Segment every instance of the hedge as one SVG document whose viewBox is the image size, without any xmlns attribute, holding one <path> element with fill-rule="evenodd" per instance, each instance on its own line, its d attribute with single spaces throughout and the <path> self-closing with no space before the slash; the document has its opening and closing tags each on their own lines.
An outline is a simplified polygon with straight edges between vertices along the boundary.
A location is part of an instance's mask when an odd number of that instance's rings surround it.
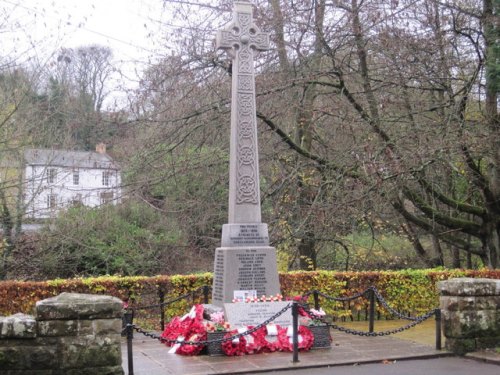
<svg viewBox="0 0 500 375">
<path fill-rule="evenodd" d="M 364 290 L 369 286 L 375 286 L 386 299 L 392 307 L 398 310 L 414 314 L 420 314 L 438 306 L 438 294 L 436 288 L 436 281 L 457 277 L 491 278 L 500 279 L 500 270 L 447 270 L 432 269 L 426 270 L 383 271 L 363 272 L 307 271 L 283 273 L 279 274 L 282 293 L 286 298 L 301 295 L 308 291 L 315 289 L 332 296 L 350 296 Z M 159 303 L 159 292 L 163 293 L 165 302 L 190 292 L 204 285 L 212 285 L 212 273 L 205 274 L 145 277 L 126 277 L 110 276 L 93 278 L 61 279 L 37 282 L 0 281 L 0 315 L 9 315 L 20 312 L 30 314 L 37 301 L 66 292 L 101 294 L 113 295 L 123 300 L 129 300 L 132 306 L 154 305 Z M 322 307 L 337 318 L 353 317 L 353 313 L 366 311 L 367 301 L 360 298 L 346 305 L 322 300 Z M 201 302 L 202 295 L 198 295 L 186 301 L 182 301 L 166 309 L 168 317 L 184 313 L 191 304 Z M 158 307 L 151 310 L 151 316 L 157 315 Z"/>
</svg>

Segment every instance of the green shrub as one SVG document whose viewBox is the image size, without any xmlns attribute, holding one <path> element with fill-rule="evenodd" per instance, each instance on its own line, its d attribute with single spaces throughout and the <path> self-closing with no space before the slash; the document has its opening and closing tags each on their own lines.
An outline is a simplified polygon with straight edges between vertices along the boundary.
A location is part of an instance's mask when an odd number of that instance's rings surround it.
<svg viewBox="0 0 500 375">
<path fill-rule="evenodd" d="M 438 294 L 435 282 L 456 277 L 500 278 L 500 270 L 441 270 L 431 269 L 425 270 L 383 271 L 377 272 L 346 272 L 324 271 L 280 273 L 281 290 L 285 297 L 293 297 L 315 289 L 332 296 L 351 296 L 364 290 L 370 286 L 375 286 L 394 309 L 415 314 L 421 314 L 438 306 Z M 39 282 L 26 282 L 6 281 L 0 282 L 0 315 L 9 315 L 19 312 L 30 313 L 37 301 L 66 292 L 90 293 L 112 295 L 124 300 L 129 300 L 132 306 L 159 304 L 160 290 L 164 295 L 164 300 L 169 301 L 206 285 L 212 285 L 212 273 L 205 274 L 145 277 L 138 276 L 128 277 L 108 276 L 95 278 L 61 279 Z M 360 299 L 347 304 L 327 301 L 323 299 L 321 304 L 327 312 L 339 318 L 349 317 L 359 311 L 365 311 L 367 307 L 367 299 Z M 194 303 L 202 303 L 201 293 L 186 301 L 181 301 L 165 309 L 167 318 L 182 314 Z M 159 315 L 159 309 L 155 308 L 143 316 L 156 322 Z M 313 302 L 311 296 L 309 302 Z"/>
</svg>

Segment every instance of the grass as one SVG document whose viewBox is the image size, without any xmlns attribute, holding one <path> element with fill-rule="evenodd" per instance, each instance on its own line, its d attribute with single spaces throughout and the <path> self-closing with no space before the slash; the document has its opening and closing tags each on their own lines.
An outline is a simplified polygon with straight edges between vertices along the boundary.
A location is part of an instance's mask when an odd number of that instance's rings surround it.
<svg viewBox="0 0 500 375">
<path fill-rule="evenodd" d="M 435 346 L 435 320 L 431 318 L 416 326 L 402 332 L 390 336 L 392 336 L 401 339 L 415 342 L 431 346 Z M 382 320 L 374 322 L 374 331 L 377 332 L 389 330 L 401 327 L 407 325 L 411 321 L 403 320 Z M 355 321 L 353 322 L 343 322 L 335 323 L 340 326 L 363 331 L 368 331 L 368 321 Z M 442 343 L 444 346 L 444 337 L 442 334 Z"/>
</svg>

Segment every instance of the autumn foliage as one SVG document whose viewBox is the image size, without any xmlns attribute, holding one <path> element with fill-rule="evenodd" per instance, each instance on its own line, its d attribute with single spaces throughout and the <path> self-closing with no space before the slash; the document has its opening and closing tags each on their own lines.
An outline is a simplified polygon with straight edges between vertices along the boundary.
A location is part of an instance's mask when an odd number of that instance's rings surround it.
<svg viewBox="0 0 500 375">
<path fill-rule="evenodd" d="M 500 279 L 500 270 L 439 270 L 424 270 L 383 271 L 363 272 L 338 272 L 332 271 L 296 272 L 280 273 L 280 282 L 283 295 L 288 297 L 302 294 L 315 289 L 334 297 L 343 297 L 353 295 L 364 290 L 369 286 L 375 286 L 387 300 L 393 308 L 417 314 L 425 312 L 438 306 L 438 293 L 435 285 L 437 281 L 458 277 L 491 278 Z M 20 312 L 30 314 L 37 301 L 57 295 L 63 292 L 70 292 L 112 295 L 129 302 L 131 306 L 141 306 L 159 303 L 160 294 L 163 294 L 163 300 L 168 301 L 204 286 L 212 284 L 212 273 L 206 274 L 145 277 L 126 277 L 110 276 L 93 278 L 61 279 L 39 282 L 21 281 L 8 281 L 0 282 L 0 315 L 8 315 Z M 350 316 L 357 311 L 363 311 L 366 307 L 366 299 L 358 299 L 347 305 L 325 300 L 320 301 L 322 306 L 327 312 L 339 318 Z M 202 293 L 196 293 L 193 297 L 179 302 L 167 308 L 167 318 L 183 312 L 192 304 L 202 302 Z"/>
</svg>

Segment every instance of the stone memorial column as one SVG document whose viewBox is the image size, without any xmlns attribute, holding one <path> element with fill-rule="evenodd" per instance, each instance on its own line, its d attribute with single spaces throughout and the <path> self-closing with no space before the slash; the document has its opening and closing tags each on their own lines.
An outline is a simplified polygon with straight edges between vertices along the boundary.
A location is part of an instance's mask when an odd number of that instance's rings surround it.
<svg viewBox="0 0 500 375">
<path fill-rule="evenodd" d="M 221 306 L 226 302 L 232 302 L 234 290 L 256 290 L 259 296 L 279 293 L 279 283 L 275 249 L 269 246 L 268 230 L 267 225 L 261 222 L 258 146 L 257 138 L 254 68 L 253 58 L 255 51 L 262 51 L 269 48 L 269 35 L 260 31 L 253 23 L 252 14 L 252 3 L 245 1 L 234 1 L 233 22 L 225 29 L 218 32 L 216 40 L 217 48 L 227 50 L 233 61 L 232 76 L 230 162 L 229 210 L 228 223 L 223 226 L 221 247 L 216 249 L 214 269 L 213 296 L 213 304 Z"/>
</svg>

